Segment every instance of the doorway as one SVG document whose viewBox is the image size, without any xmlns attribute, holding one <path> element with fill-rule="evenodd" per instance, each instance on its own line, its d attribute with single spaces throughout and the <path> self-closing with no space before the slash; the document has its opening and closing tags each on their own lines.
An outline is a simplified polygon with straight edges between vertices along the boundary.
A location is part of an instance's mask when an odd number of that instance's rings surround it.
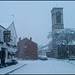
<svg viewBox="0 0 75 75">
<path fill-rule="evenodd" d="M 5 66 L 5 61 L 6 51 L 5 53 L 6 48 L 1 48 L 1 65 L 4 66 Z"/>
</svg>

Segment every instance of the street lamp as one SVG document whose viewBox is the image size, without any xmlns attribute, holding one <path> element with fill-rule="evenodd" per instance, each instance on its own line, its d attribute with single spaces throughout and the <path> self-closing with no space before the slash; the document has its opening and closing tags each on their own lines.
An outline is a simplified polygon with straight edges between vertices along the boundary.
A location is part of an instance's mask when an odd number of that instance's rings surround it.
<svg viewBox="0 0 75 75">
<path fill-rule="evenodd" d="M 69 59 L 69 51 L 67 51 L 68 57 Z"/>
</svg>

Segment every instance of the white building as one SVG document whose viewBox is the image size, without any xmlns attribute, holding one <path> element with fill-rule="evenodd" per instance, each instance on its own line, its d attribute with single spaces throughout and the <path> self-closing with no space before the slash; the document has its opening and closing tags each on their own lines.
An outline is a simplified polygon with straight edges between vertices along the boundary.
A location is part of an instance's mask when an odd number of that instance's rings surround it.
<svg viewBox="0 0 75 75">
<path fill-rule="evenodd" d="M 0 64 L 1 64 L 5 65 L 1 62 L 3 61 L 5 63 L 10 61 L 15 58 L 15 54 L 17 50 L 17 35 L 16 30 L 14 24 L 14 22 L 11 23 L 11 24 L 7 29 L 0 25 Z M 6 40 L 6 41 L 5 42 L 5 40 Z"/>
<path fill-rule="evenodd" d="M 46 56 L 46 54 L 49 50 L 48 51 L 48 46 L 43 48 L 38 50 L 38 55 L 41 56 Z"/>
</svg>

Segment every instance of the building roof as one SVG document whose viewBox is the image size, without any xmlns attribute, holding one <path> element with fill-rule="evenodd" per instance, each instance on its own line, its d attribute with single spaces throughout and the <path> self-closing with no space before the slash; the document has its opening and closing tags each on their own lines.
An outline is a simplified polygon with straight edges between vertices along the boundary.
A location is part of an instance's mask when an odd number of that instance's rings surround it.
<svg viewBox="0 0 75 75">
<path fill-rule="evenodd" d="M 0 26 L 1 27 L 6 30 L 8 30 L 6 28 L 1 25 Z"/>
<path fill-rule="evenodd" d="M 8 29 L 9 31 L 10 27 L 14 27 L 14 32 L 16 33 L 16 37 L 18 37 L 17 34 L 16 29 L 14 24 L 14 20 L 7 29 Z"/>
<path fill-rule="evenodd" d="M 11 27 L 11 26 L 14 22 L 13 21 L 7 29 Z"/>
<path fill-rule="evenodd" d="M 48 46 L 45 47 L 41 49 L 48 49 Z"/>
<path fill-rule="evenodd" d="M 25 41 L 26 42 L 31 40 L 27 38 L 25 38 L 20 41 Z M 38 44 L 32 41 L 31 42 L 36 44 Z"/>
<path fill-rule="evenodd" d="M 56 9 L 63 9 L 63 7 L 54 7 L 51 11 L 51 12 Z"/>
<path fill-rule="evenodd" d="M 72 41 L 72 42 L 67 45 L 75 45 L 75 41 Z"/>
<path fill-rule="evenodd" d="M 43 47 L 42 46 L 39 50 L 38 48 L 38 51 L 43 50 L 47 50 L 48 49 L 48 45 L 47 45 Z"/>
</svg>

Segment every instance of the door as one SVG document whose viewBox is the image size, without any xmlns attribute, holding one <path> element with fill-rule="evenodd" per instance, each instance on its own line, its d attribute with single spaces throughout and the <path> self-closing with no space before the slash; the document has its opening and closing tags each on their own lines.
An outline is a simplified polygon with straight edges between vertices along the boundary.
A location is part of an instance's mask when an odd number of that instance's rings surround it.
<svg viewBox="0 0 75 75">
<path fill-rule="evenodd" d="M 5 64 L 5 49 L 7 48 L 1 48 L 1 65 L 4 66 Z"/>
</svg>

